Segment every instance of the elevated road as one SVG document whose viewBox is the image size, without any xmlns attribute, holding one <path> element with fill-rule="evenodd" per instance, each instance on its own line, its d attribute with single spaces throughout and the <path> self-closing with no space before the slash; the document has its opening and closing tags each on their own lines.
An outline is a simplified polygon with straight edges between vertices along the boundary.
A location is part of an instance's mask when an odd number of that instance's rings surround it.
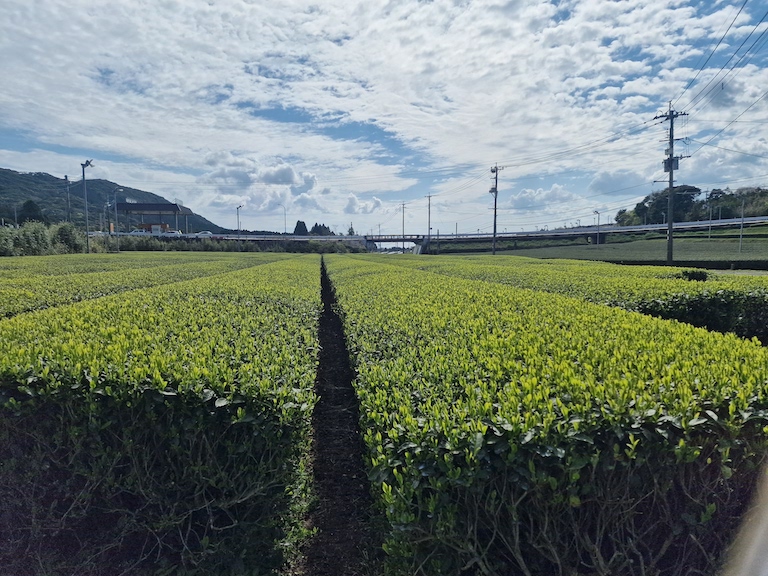
<svg viewBox="0 0 768 576">
<path fill-rule="evenodd" d="M 496 239 L 519 239 L 568 238 L 596 236 L 598 232 L 598 225 L 567 228 L 545 229 L 529 231 L 497 232 Z M 743 223 L 741 218 L 726 219 L 686 222 L 674 222 L 672 231 L 706 231 L 710 229 L 737 228 Z M 599 226 L 599 233 L 602 238 L 609 234 L 626 234 L 652 232 L 667 233 L 667 223 L 630 226 L 606 225 Z M 393 234 L 389 235 L 366 235 L 361 238 L 368 242 L 383 243 L 407 243 L 422 244 L 427 241 L 427 236 L 423 234 Z M 448 242 L 487 241 L 493 238 L 493 233 L 470 233 L 464 234 L 431 235 L 431 241 Z M 768 216 L 743 218 L 744 225 L 768 224 Z"/>
<path fill-rule="evenodd" d="M 236 240 L 254 242 L 310 242 L 358 242 L 366 245 L 371 249 L 375 249 L 375 244 L 385 243 L 392 244 L 410 243 L 417 245 L 423 245 L 429 241 L 444 243 L 475 241 L 490 241 L 493 237 L 492 233 L 479 233 L 439 235 L 433 234 L 429 239 L 426 234 L 381 234 L 346 236 L 339 235 L 329 236 L 299 236 L 287 234 L 183 234 L 169 233 L 157 234 L 132 232 L 118 234 L 122 237 L 155 237 L 169 240 L 180 239 L 203 239 Z M 597 239 L 598 229 L 596 225 L 566 228 L 542 229 L 529 231 L 497 232 L 497 240 L 514 240 L 591 237 Z M 741 227 L 742 218 L 724 219 L 674 223 L 673 231 L 702 231 Z M 609 234 L 631 234 L 651 232 L 666 233 L 668 224 L 655 224 L 628 226 L 620 226 L 613 224 L 599 226 L 600 242 Z M 744 226 L 768 224 L 768 216 L 743 218 Z M 92 236 L 107 235 L 102 232 L 91 232 Z"/>
</svg>

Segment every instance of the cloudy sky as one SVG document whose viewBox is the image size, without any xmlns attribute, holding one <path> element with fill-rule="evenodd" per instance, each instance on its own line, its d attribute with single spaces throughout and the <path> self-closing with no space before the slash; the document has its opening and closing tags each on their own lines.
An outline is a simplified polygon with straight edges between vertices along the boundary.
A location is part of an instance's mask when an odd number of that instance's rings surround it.
<svg viewBox="0 0 768 576">
<path fill-rule="evenodd" d="M 604 222 L 663 185 L 669 122 L 657 117 L 673 109 L 684 114 L 675 120 L 676 155 L 683 155 L 675 182 L 707 188 L 768 185 L 768 26 L 765 2 L 678 0 L 151 0 L 4 0 L 0 31 L 0 167 L 80 179 L 82 161 L 95 159 L 87 178 L 102 178 L 176 199 L 222 226 L 235 228 L 238 204 L 244 229 L 291 231 L 297 220 L 324 223 L 337 231 L 398 233 L 403 225 L 403 203 L 406 232 L 427 232 L 429 205 L 433 233 L 492 231 L 491 166 L 498 165 L 498 229 L 518 230 L 594 223 L 596 209 Z"/>
</svg>

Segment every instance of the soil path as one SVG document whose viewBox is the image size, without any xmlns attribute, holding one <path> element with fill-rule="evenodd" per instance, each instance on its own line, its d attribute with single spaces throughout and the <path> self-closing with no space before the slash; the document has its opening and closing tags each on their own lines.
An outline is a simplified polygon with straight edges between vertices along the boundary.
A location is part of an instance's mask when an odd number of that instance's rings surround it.
<svg viewBox="0 0 768 576">
<path fill-rule="evenodd" d="M 355 375 L 351 367 L 341 320 L 334 310 L 335 297 L 323 263 L 322 268 L 321 286 L 324 309 L 319 322 L 320 353 L 316 389 L 319 399 L 313 414 L 313 444 L 312 465 L 318 504 L 310 514 L 310 524 L 319 531 L 311 540 L 305 553 L 304 576 L 354 576 L 371 574 L 375 546 L 371 539 L 370 517 L 371 501 L 367 476 L 363 466 L 364 446 L 359 428 L 359 407 L 352 383 Z"/>
</svg>

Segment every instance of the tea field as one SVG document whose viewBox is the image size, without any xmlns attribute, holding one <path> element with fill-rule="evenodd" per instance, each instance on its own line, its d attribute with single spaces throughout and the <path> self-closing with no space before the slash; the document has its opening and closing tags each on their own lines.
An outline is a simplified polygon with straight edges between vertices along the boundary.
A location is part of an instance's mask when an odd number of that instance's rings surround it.
<svg viewBox="0 0 768 576">
<path fill-rule="evenodd" d="M 320 466 L 313 444 L 321 356 L 319 338 L 324 309 L 338 315 L 353 372 L 350 393 L 358 405 L 357 431 L 372 509 L 359 514 L 372 522 L 381 554 L 369 557 L 370 575 L 713 574 L 720 568 L 763 464 L 768 434 L 768 351 L 764 348 L 768 278 L 722 276 L 697 270 L 506 257 L 324 256 L 279 254 L 132 254 L 0 259 L 0 485 L 0 574 L 316 574 L 299 560 L 313 534 L 307 527 L 316 505 L 318 473 L 345 476 L 344 466 Z M 321 299 L 321 273 L 330 286 Z"/>
</svg>

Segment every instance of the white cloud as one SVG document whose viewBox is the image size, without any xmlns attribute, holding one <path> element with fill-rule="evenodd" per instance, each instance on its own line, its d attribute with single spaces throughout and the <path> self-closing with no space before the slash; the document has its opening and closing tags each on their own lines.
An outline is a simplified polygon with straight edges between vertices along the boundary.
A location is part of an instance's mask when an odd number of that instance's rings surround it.
<svg viewBox="0 0 768 576">
<path fill-rule="evenodd" d="M 382 201 L 378 198 L 374 196 L 370 202 L 361 202 L 355 195 L 350 193 L 348 197 L 347 203 L 344 209 L 344 213 L 349 214 L 371 214 L 382 207 Z"/>
<path fill-rule="evenodd" d="M 626 190 L 631 190 L 648 185 L 649 181 L 647 177 L 641 174 L 627 170 L 619 170 L 611 172 L 601 172 L 595 175 L 588 186 L 587 191 L 591 193 L 597 193 L 607 195 L 626 194 Z"/>
<path fill-rule="evenodd" d="M 531 209 L 546 210 L 550 205 L 572 202 L 580 199 L 578 196 L 569 191 L 564 186 L 555 183 L 552 187 L 546 190 L 541 188 L 536 189 L 528 188 L 523 189 L 502 205 L 505 208 L 515 211 L 523 212 L 533 210 Z"/>
<path fill-rule="evenodd" d="M 313 211 L 321 213 L 325 213 L 326 211 L 318 200 L 314 197 L 306 193 L 302 193 L 293 200 L 294 205 L 305 210 Z"/>
<path fill-rule="evenodd" d="M 665 146 L 651 118 L 681 93 L 737 11 L 732 5 L 661 0 L 571 0 L 567 2 L 487 0 L 380 3 L 357 0 L 286 0 L 280 4 L 221 0 L 214 3 L 112 1 L 107 8 L 90 0 L 7 0 L 0 25 L 0 75 L 5 79 L 0 96 L 0 160 L 6 168 L 76 174 L 79 157 L 94 157 L 105 178 L 181 199 L 223 225 L 234 225 L 230 202 L 246 202 L 252 222 L 274 225 L 275 203 L 310 211 L 359 214 L 362 227 L 374 226 L 383 206 L 462 186 L 474 171 L 498 161 L 514 179 L 545 172 L 554 178 L 543 187 L 520 190 L 518 202 L 549 201 L 548 211 L 566 213 L 574 207 L 558 195 L 617 190 L 623 175 L 655 179 Z M 765 54 L 757 53 L 696 108 L 686 135 L 705 140 L 757 99 L 768 82 Z M 716 56 L 676 106 L 684 109 L 752 30 L 758 19 L 748 4 Z M 738 174 L 746 162 L 722 150 L 708 149 L 681 163 L 681 178 L 714 177 L 715 166 L 724 174 Z M 759 134 L 746 122 L 733 124 L 715 143 L 733 142 L 751 150 Z M 554 187 L 555 175 L 575 170 L 592 172 L 579 189 Z M 459 177 L 428 173 L 437 166 L 471 166 Z M 764 158 L 750 157 L 750 174 L 768 173 Z M 751 119 L 765 119 L 766 105 L 751 109 Z M 711 116 L 721 124 L 693 124 L 697 117 Z M 458 214 L 461 193 L 446 199 Z M 486 181 L 471 193 L 487 195 Z M 632 129 L 613 140 L 609 134 Z"/>
</svg>

